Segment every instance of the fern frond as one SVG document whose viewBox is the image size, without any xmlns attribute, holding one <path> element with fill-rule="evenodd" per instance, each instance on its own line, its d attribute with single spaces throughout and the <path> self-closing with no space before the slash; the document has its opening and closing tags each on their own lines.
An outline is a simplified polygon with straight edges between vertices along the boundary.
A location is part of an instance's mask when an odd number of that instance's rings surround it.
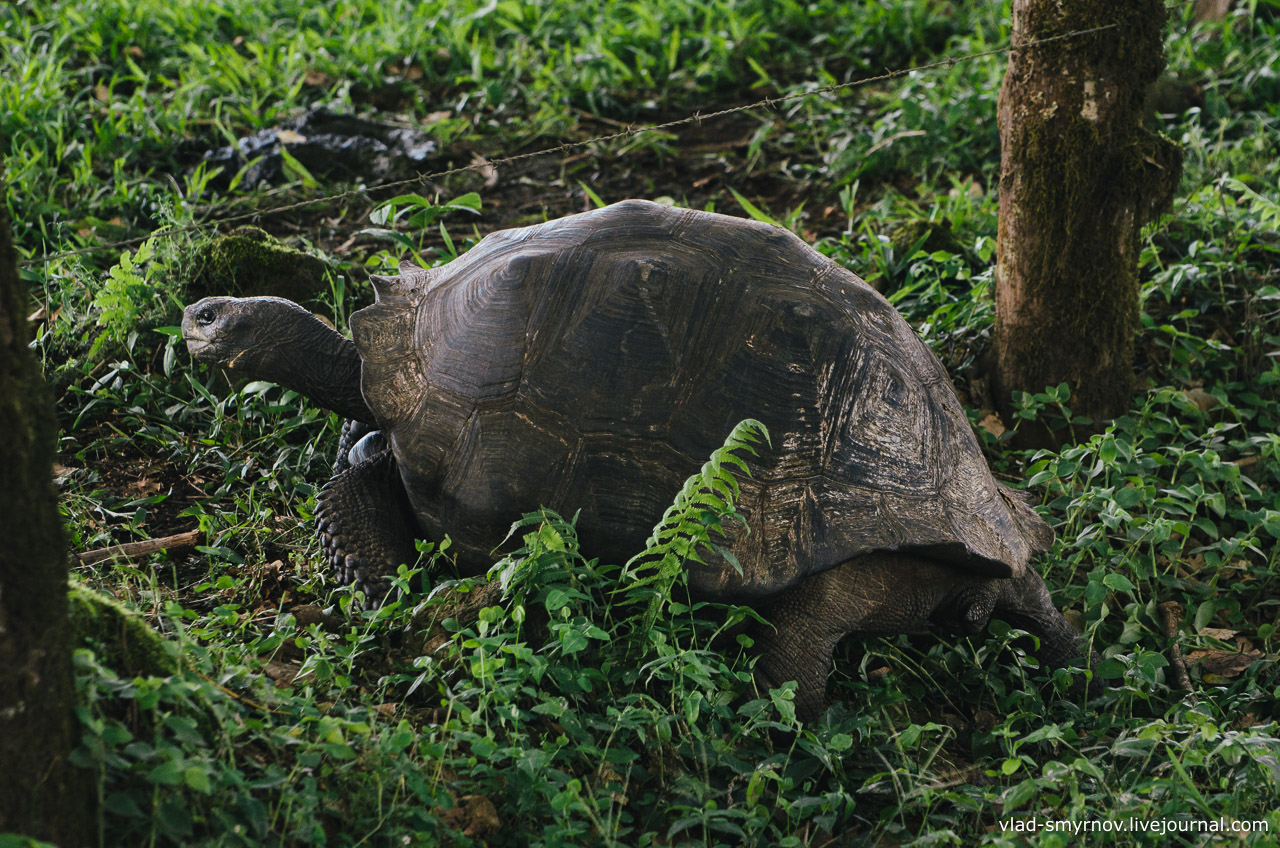
<svg viewBox="0 0 1280 848">
<path fill-rule="evenodd" d="M 652 531 L 644 549 L 625 564 L 615 596 L 621 593 L 623 605 L 645 603 L 645 610 L 641 626 L 647 632 L 664 606 L 670 601 L 672 587 L 683 577 L 688 562 L 705 563 L 702 551 L 707 550 L 722 557 L 740 574 L 743 568 L 730 551 L 712 541 L 712 531 L 723 537 L 723 521 L 738 521 L 745 527 L 745 518 L 734 509 L 741 490 L 734 471 L 749 475 L 749 467 L 738 453 L 758 455 L 752 446 L 762 440 L 771 445 L 767 428 L 756 419 L 746 419 L 738 424 L 697 473 L 688 478 Z"/>
</svg>

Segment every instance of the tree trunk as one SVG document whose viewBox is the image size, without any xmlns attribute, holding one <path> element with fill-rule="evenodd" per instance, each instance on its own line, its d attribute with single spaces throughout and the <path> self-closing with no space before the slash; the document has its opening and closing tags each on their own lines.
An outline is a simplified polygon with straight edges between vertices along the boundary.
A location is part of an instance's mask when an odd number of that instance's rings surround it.
<svg viewBox="0 0 1280 848">
<path fill-rule="evenodd" d="M 56 425 L 52 402 L 37 365 L 28 348 L 27 294 L 17 275 L 8 217 L 0 200 L 0 497 L 0 832 L 17 832 L 71 848 L 91 844 L 95 817 L 90 773 L 75 768 L 68 758 L 78 736 L 73 710 L 76 699 L 67 626 L 68 569 L 64 535 L 52 480 Z"/>
<path fill-rule="evenodd" d="M 1070 386 L 1072 411 L 1098 421 L 1124 413 L 1131 396 L 1135 333 L 1139 325 L 1137 266 L 1141 227 L 1169 208 L 1181 171 L 1181 151 L 1172 141 L 1142 127 L 1144 94 L 1164 68 L 1162 33 L 1166 17 L 1162 0 L 1092 0 L 1064 3 L 1053 0 L 1013 0 L 1013 44 L 1111 25 L 1110 29 L 1012 52 L 997 109 L 1002 149 L 995 299 L 996 400 L 1006 414 L 1011 411 L 1013 391 L 1037 393 L 1064 382 Z"/>
</svg>

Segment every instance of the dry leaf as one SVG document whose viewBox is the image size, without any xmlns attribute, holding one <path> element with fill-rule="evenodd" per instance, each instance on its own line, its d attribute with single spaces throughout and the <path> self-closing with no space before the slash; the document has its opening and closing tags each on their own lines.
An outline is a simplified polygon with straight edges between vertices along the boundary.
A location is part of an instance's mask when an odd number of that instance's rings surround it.
<svg viewBox="0 0 1280 848">
<path fill-rule="evenodd" d="M 497 169 L 482 156 L 477 154 L 473 156 L 471 164 L 475 169 L 484 179 L 484 187 L 491 188 L 497 185 L 499 177 Z"/>
<path fill-rule="evenodd" d="M 994 412 L 989 412 L 980 420 L 978 426 L 980 426 L 994 437 L 998 438 L 1004 434 L 1007 429 L 1003 424 L 999 416 Z"/>
<path fill-rule="evenodd" d="M 1207 562 L 1203 554 L 1195 553 L 1187 557 L 1181 561 L 1187 573 L 1194 573 L 1206 567 Z"/>
<path fill-rule="evenodd" d="M 466 837 L 473 838 L 481 838 L 499 829 L 501 823 L 494 805 L 486 796 L 480 795 L 463 796 L 458 805 L 441 813 L 441 820 L 452 829 L 461 829 Z"/>
<path fill-rule="evenodd" d="M 273 680 L 277 687 L 287 687 L 293 684 L 300 671 L 300 665 L 291 663 L 284 663 L 273 660 L 268 662 L 264 670 L 265 675 Z"/>
<path fill-rule="evenodd" d="M 1256 650 L 1242 651 L 1227 651 L 1210 650 L 1192 652 L 1188 657 L 1189 661 L 1199 665 L 1201 669 L 1201 677 L 1204 682 L 1212 684 L 1220 683 L 1237 677 L 1257 660 L 1263 657 L 1262 653 Z"/>
<path fill-rule="evenodd" d="M 296 131 L 286 129 L 278 130 L 276 137 L 279 142 L 286 144 L 293 144 L 306 142 L 307 138 Z"/>
<path fill-rule="evenodd" d="M 874 682 L 885 678 L 893 672 L 890 667 L 886 665 L 868 670 L 867 675 L 868 680 Z"/>
<path fill-rule="evenodd" d="M 957 197 L 966 194 L 971 197 L 975 198 L 980 197 L 985 193 L 983 187 L 976 179 L 968 178 L 962 183 L 951 188 L 947 194 L 951 197 Z"/>
<path fill-rule="evenodd" d="M 417 64 L 405 62 L 401 60 L 388 62 L 385 68 L 389 73 L 399 75 L 410 81 L 415 81 L 421 79 L 424 74 L 422 68 Z"/>
<path fill-rule="evenodd" d="M 326 629 L 333 629 L 337 624 L 336 619 L 329 615 L 317 604 L 305 604 L 293 608 L 287 611 L 294 616 L 299 629 L 304 629 L 313 624 L 319 624 Z"/>
<path fill-rule="evenodd" d="M 159 492 L 162 488 L 162 484 L 157 481 L 153 481 L 146 477 L 134 481 L 128 485 L 128 489 L 134 492 L 144 495 L 150 493 Z"/>
<path fill-rule="evenodd" d="M 608 793 L 610 799 L 620 806 L 625 806 L 628 797 L 621 789 L 627 785 L 626 779 L 616 771 L 610 768 L 604 767 L 598 772 L 599 786 L 606 787 L 612 785 L 619 788 Z"/>
<path fill-rule="evenodd" d="M 1221 401 L 1213 395 L 1198 387 L 1194 387 L 1183 391 L 1184 395 L 1188 401 L 1202 411 L 1207 411 L 1220 405 Z"/>
</svg>

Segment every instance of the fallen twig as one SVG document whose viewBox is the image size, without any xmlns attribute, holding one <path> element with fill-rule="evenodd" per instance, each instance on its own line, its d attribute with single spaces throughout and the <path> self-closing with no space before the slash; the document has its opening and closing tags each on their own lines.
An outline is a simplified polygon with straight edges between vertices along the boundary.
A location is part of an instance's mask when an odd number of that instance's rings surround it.
<svg viewBox="0 0 1280 848">
<path fill-rule="evenodd" d="M 1177 640 L 1179 625 L 1185 610 L 1178 602 L 1169 601 L 1159 604 L 1160 615 L 1165 637 L 1169 640 L 1168 657 L 1172 670 L 1174 688 L 1185 691 L 1190 691 L 1192 686 L 1180 647 Z"/>
<path fill-rule="evenodd" d="M 201 531 L 194 530 L 165 537 L 128 543 L 82 552 L 76 555 L 81 565 L 88 565 L 116 557 L 133 559 L 164 551 L 171 553 L 186 551 L 201 543 Z"/>
</svg>

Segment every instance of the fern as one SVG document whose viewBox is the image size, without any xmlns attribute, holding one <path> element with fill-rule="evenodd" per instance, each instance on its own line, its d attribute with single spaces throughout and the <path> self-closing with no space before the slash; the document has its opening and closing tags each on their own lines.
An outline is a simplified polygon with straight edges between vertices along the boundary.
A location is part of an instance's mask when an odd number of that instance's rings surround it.
<svg viewBox="0 0 1280 848">
<path fill-rule="evenodd" d="M 108 278 L 93 298 L 93 307 L 98 313 L 98 324 L 102 331 L 95 340 L 90 352 L 90 358 L 97 358 L 107 343 L 123 343 L 129 334 L 136 330 L 139 317 L 155 298 L 158 291 L 158 269 L 153 261 L 156 251 L 156 236 L 141 244 L 135 253 L 121 252 L 119 262 L 108 271 Z"/>
<path fill-rule="evenodd" d="M 643 632 L 651 628 L 689 562 L 705 563 L 704 550 L 719 555 L 741 574 L 741 565 L 731 551 L 716 542 L 712 534 L 724 536 L 724 521 L 738 521 L 746 527 L 745 518 L 734 508 L 741 489 L 734 475 L 735 468 L 749 475 L 748 466 L 740 454 L 757 454 L 752 446 L 762 438 L 770 445 L 767 428 L 756 419 L 746 419 L 736 426 L 721 447 L 714 451 L 699 473 L 690 477 L 655 527 L 643 550 L 627 562 L 620 576 L 620 587 L 614 592 L 623 594 L 622 605 L 647 602 L 642 624 Z"/>
<path fill-rule="evenodd" d="M 718 555 L 741 573 L 741 567 L 731 551 L 716 542 L 726 521 L 746 522 L 735 507 L 740 491 L 735 472 L 750 474 L 744 455 L 755 455 L 754 444 L 770 436 L 763 424 L 751 418 L 740 423 L 697 473 L 688 479 L 655 527 L 643 550 L 621 568 L 584 557 L 578 545 L 575 517 L 568 521 L 547 508 L 526 514 L 513 524 L 506 540 L 521 538 L 524 544 L 497 562 L 489 571 L 489 580 L 497 581 L 518 625 L 530 608 L 546 609 L 549 653 L 565 657 L 611 643 L 612 661 L 670 682 L 683 692 L 685 676 L 696 676 L 699 691 L 711 683 L 710 664 L 694 657 L 708 649 L 694 646 L 694 633 L 706 633 L 691 621 L 668 627 L 653 627 L 664 608 L 677 608 L 671 597 L 689 562 L 705 563 L 708 552 Z M 734 606 L 715 627 L 716 633 L 752 614 Z M 550 672 L 577 675 L 583 669 L 551 665 Z M 701 603 L 683 608 L 687 612 L 714 604 Z M 643 656 L 648 662 L 643 668 L 636 661 Z"/>
</svg>

